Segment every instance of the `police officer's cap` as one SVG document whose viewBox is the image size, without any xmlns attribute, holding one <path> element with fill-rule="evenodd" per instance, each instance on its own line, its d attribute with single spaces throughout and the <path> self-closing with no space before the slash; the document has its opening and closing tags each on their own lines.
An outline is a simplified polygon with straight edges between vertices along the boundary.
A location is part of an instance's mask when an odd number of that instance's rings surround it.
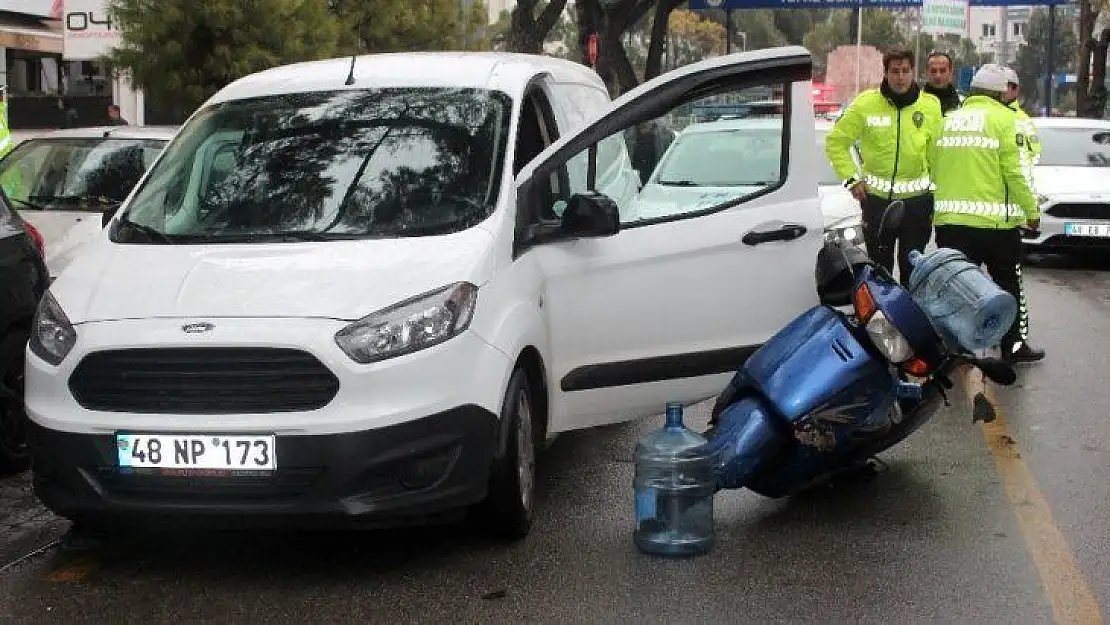
<svg viewBox="0 0 1110 625">
<path fill-rule="evenodd" d="M 1015 70 L 1007 66 L 1003 66 L 1006 72 L 1007 78 L 1008 83 L 1016 86 L 1020 86 L 1019 77 Z"/>
<path fill-rule="evenodd" d="M 977 88 L 992 92 L 1003 93 L 1007 91 L 1009 81 L 1006 68 L 998 64 L 991 63 L 984 65 L 976 72 L 971 81 L 971 88 Z"/>
</svg>

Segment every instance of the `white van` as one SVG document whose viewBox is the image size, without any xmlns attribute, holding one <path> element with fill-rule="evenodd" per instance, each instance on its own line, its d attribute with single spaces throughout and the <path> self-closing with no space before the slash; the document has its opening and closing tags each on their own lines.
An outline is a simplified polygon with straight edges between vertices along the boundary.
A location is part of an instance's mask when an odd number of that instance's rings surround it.
<svg viewBox="0 0 1110 625">
<path fill-rule="evenodd" d="M 718 57 L 672 71 L 611 102 L 599 77 L 585 65 L 539 56 L 486 53 L 420 53 L 368 56 L 291 65 L 248 76 L 225 87 L 191 117 L 151 167 L 105 230 L 58 278 L 40 307 L 27 353 L 26 398 L 35 450 L 34 481 L 39 498 L 54 512 L 92 526 L 169 518 L 190 520 L 350 520 L 383 525 L 460 509 L 485 512 L 489 526 L 508 536 L 524 536 L 533 515 L 535 451 L 554 434 L 660 413 L 667 401 L 695 402 L 714 396 L 746 357 L 795 316 L 815 303 L 814 261 L 824 238 L 810 90 L 811 57 L 803 47 L 785 47 Z M 631 126 L 668 116 L 680 119 L 692 106 L 747 97 L 782 87 L 785 107 L 777 169 L 706 204 L 675 204 L 670 213 L 636 218 L 637 176 L 623 139 Z"/>
</svg>

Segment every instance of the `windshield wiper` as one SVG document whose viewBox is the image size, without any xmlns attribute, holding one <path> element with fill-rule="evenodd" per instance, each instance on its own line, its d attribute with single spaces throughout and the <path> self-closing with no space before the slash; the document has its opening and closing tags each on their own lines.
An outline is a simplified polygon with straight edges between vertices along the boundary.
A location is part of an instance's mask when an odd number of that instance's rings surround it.
<svg viewBox="0 0 1110 625">
<path fill-rule="evenodd" d="M 113 200 L 100 196 L 78 195 L 62 195 L 58 196 L 40 195 L 31 195 L 28 199 L 34 201 L 52 202 L 70 204 L 83 204 L 100 206 L 105 207 L 117 206 L 122 203 L 121 201 Z"/>
<path fill-rule="evenodd" d="M 433 236 L 453 233 L 467 226 L 467 221 L 452 221 L 447 222 L 407 226 L 393 232 L 383 235 L 391 238 L 395 237 L 397 238 L 427 236 Z"/>
<path fill-rule="evenodd" d="M 257 235 L 266 238 L 272 237 L 283 241 L 296 242 L 322 242 L 331 240 L 337 237 L 317 232 L 295 231 L 289 232 L 280 232 L 264 235 Z"/>
<path fill-rule="evenodd" d="M 125 216 L 118 221 L 119 225 L 121 229 L 126 228 L 145 235 L 151 241 L 166 244 L 174 243 L 170 236 L 152 227 L 137 223 L 132 221 Z"/>
<path fill-rule="evenodd" d="M 659 180 L 658 184 L 666 186 L 681 186 L 685 187 L 700 186 L 695 182 L 691 180 Z"/>
<path fill-rule="evenodd" d="M 47 210 L 44 206 L 28 201 L 16 198 L 9 197 L 8 199 L 13 202 L 34 210 L 43 211 Z"/>
</svg>

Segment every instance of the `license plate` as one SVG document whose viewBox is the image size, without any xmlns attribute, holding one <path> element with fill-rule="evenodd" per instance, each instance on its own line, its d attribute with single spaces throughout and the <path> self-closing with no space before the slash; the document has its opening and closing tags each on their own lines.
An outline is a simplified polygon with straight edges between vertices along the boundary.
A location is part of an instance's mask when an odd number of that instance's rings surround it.
<svg viewBox="0 0 1110 625">
<path fill-rule="evenodd" d="M 271 435 L 244 436 L 124 433 L 116 433 L 119 466 L 127 468 L 182 469 L 198 469 L 236 471 L 271 471 L 276 470 L 275 437 Z"/>
<path fill-rule="evenodd" d="M 1072 236 L 1098 237 L 1105 238 L 1110 238 L 1110 224 L 1093 224 L 1071 223 L 1065 223 L 1065 235 Z"/>
</svg>

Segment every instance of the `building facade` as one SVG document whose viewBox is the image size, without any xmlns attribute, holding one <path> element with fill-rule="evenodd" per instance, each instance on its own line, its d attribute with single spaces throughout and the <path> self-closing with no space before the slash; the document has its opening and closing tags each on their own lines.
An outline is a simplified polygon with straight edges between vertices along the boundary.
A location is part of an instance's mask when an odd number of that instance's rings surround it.
<svg viewBox="0 0 1110 625">
<path fill-rule="evenodd" d="M 112 37 L 67 37 L 76 28 L 82 28 L 82 19 L 104 21 L 106 0 L 66 0 L 64 10 L 62 0 L 0 0 L 0 86 L 5 87 L 10 125 L 14 129 L 38 129 L 100 124 L 108 120 L 107 109 L 112 103 L 120 106 L 124 118 L 135 124 L 144 123 L 142 94 L 133 90 L 127 80 L 113 79 L 95 58 L 110 49 Z M 69 13 L 80 13 L 84 18 L 77 16 L 67 19 Z"/>
<path fill-rule="evenodd" d="M 993 61 L 1008 64 L 1013 62 L 1016 58 L 1018 48 L 1023 44 L 1028 25 L 1031 7 L 1006 6 L 1008 7 L 971 7 L 968 24 L 968 37 L 975 42 L 976 48 L 984 61 Z"/>
<path fill-rule="evenodd" d="M 1018 48 L 1025 43 L 1032 11 L 1042 6 L 1006 6 L 1004 7 L 971 7 L 968 25 L 968 37 L 974 41 L 982 62 L 998 62 L 1010 64 L 1016 61 Z M 1077 9 L 1075 3 L 1056 7 L 1058 23 L 1071 23 L 1077 27 Z"/>
</svg>

